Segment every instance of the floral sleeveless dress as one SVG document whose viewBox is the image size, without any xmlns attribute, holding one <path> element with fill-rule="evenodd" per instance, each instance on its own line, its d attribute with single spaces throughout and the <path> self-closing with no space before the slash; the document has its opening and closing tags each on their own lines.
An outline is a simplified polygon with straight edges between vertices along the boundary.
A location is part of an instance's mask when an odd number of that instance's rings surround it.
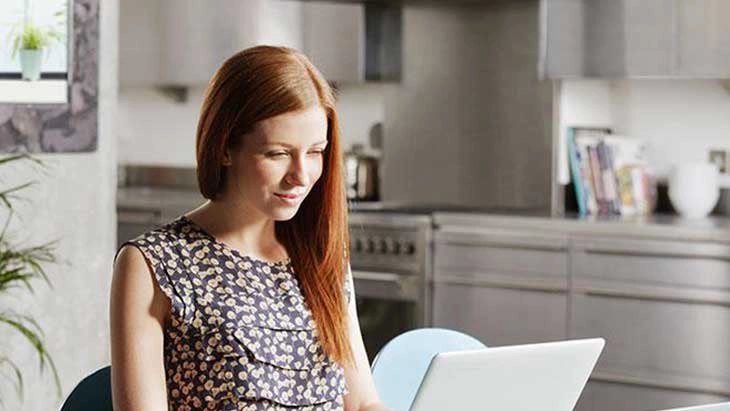
<svg viewBox="0 0 730 411">
<path fill-rule="evenodd" d="M 127 242 L 140 249 L 150 265 L 161 290 L 170 299 L 172 308 L 171 319 L 165 327 L 164 357 L 169 409 L 176 411 L 208 410 L 231 411 L 257 411 L 266 410 L 299 411 L 343 410 L 343 397 L 347 392 L 343 369 L 325 354 L 319 342 L 313 317 L 300 291 L 297 279 L 290 261 L 269 262 L 246 256 L 220 242 L 186 217 L 182 216 L 166 225 Z M 349 298 L 351 284 L 345 286 Z"/>
</svg>

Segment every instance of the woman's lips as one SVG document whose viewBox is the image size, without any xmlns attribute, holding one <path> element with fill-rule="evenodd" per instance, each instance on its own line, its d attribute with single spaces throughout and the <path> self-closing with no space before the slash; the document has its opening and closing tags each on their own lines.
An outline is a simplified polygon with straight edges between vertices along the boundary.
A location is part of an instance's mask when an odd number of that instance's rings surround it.
<svg viewBox="0 0 730 411">
<path fill-rule="evenodd" d="M 283 194 L 275 193 L 276 196 L 285 202 L 289 204 L 296 204 L 301 197 L 301 195 L 293 194 Z"/>
</svg>

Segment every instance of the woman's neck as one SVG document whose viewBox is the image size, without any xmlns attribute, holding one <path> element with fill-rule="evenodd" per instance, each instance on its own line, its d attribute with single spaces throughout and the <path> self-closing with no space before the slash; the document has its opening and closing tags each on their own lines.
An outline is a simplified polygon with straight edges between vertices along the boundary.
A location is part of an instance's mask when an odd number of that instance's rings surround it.
<svg viewBox="0 0 730 411">
<path fill-rule="evenodd" d="M 275 221 L 263 215 L 256 210 L 244 204 L 223 200 L 209 201 L 185 215 L 191 220 L 213 236 L 218 241 L 245 254 L 253 254 L 264 259 L 279 260 L 287 257 L 285 249 L 276 238 L 275 231 Z"/>
</svg>

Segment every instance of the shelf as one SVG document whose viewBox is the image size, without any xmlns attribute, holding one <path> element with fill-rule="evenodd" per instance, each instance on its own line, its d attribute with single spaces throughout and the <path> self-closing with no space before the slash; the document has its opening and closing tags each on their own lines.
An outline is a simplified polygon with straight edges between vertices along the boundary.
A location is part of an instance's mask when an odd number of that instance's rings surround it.
<svg viewBox="0 0 730 411">
<path fill-rule="evenodd" d="M 0 103 L 18 103 L 47 104 L 63 104 L 67 103 L 67 90 L 68 84 L 66 80 L 43 80 L 35 81 L 13 80 L 0 80 Z"/>
</svg>

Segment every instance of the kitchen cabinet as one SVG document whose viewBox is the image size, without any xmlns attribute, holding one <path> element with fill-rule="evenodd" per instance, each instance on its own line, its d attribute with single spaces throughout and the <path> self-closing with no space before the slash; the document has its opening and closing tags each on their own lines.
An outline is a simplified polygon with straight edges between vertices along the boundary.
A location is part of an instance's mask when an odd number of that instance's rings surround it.
<svg viewBox="0 0 730 411">
<path fill-rule="evenodd" d="M 567 339 L 601 337 L 606 338 L 606 346 L 577 405 L 577 411 L 628 411 L 664 409 L 730 400 L 730 242 L 724 222 L 711 220 L 698 224 L 657 216 L 647 221 L 590 220 L 453 213 L 443 213 L 435 216 L 433 302 L 434 322 L 436 326 L 466 331 L 491 346 Z"/>
<path fill-rule="evenodd" d="M 366 81 L 396 81 L 400 79 L 401 69 L 401 5 L 350 3 L 338 3 L 313 1 L 302 3 L 302 23 L 303 27 L 302 50 L 320 70 L 328 81 L 344 83 L 358 83 Z"/>
<path fill-rule="evenodd" d="M 357 82 L 364 81 L 365 41 L 364 37 L 365 29 L 364 5 L 357 3 L 352 4 L 308 2 L 303 4 L 303 51 L 320 70 L 329 81 L 340 82 Z"/>
<path fill-rule="evenodd" d="M 560 236 L 539 236 L 523 231 L 485 230 L 468 233 L 442 231 L 436 233 L 434 251 L 433 305 L 433 326 L 457 329 L 472 335 L 490 346 L 561 340 L 566 338 L 567 326 L 567 276 L 566 239 Z"/>
<path fill-rule="evenodd" d="M 569 337 L 576 338 L 601 336 L 606 339 L 606 346 L 592 375 L 587 390 L 587 396 L 579 410 L 651 410 L 723 400 L 730 396 L 730 349 L 730 245 L 707 242 L 657 241 L 625 238 L 609 239 L 577 236 L 572 238 Z M 633 398 L 626 408 L 617 408 L 612 392 L 626 391 Z"/>
<path fill-rule="evenodd" d="M 678 70 L 681 75 L 692 77 L 726 78 L 730 76 L 730 28 L 727 23 L 727 19 L 730 14 L 730 2 L 723 0 L 678 1 L 677 19 L 678 41 Z"/>
<path fill-rule="evenodd" d="M 119 59 L 120 85 L 127 87 L 154 86 L 184 86 L 205 85 L 224 61 L 238 51 L 260 44 L 271 44 L 301 48 L 301 3 L 296 1 L 239 0 L 218 0 L 214 4 L 193 0 L 126 0 L 120 3 L 120 32 Z"/>
<path fill-rule="evenodd" d="M 730 27 L 724 21 L 730 10 L 730 3 L 724 0 L 542 0 L 540 71 L 544 76 L 552 78 L 587 77 L 649 77 L 726 78 L 730 73 Z"/>
</svg>

